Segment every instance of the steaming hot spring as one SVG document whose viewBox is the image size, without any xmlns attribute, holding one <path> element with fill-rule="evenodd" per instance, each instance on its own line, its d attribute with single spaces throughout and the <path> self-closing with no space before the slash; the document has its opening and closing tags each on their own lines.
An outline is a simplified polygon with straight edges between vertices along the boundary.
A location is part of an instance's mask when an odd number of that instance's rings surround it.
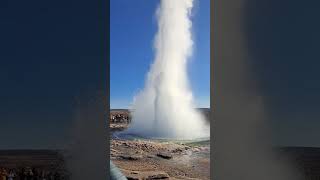
<svg viewBox="0 0 320 180">
<path fill-rule="evenodd" d="M 210 165 L 209 159 L 210 155 L 210 137 L 209 124 L 205 119 L 204 115 L 198 111 L 194 105 L 192 93 L 189 84 L 187 70 L 188 61 L 192 53 L 192 48 L 193 44 L 191 31 L 192 23 L 190 19 L 191 11 L 193 4 L 193 0 L 161 0 L 160 5 L 156 12 L 158 23 L 158 31 L 155 38 L 155 55 L 154 60 L 146 77 L 145 86 L 134 98 L 130 113 L 132 118 L 128 128 L 122 131 L 117 131 L 112 134 L 110 153 L 111 160 L 119 167 L 126 176 L 132 179 L 150 179 L 150 177 L 157 177 L 163 179 L 173 177 L 185 179 L 186 178 L 198 177 L 201 179 L 209 179 L 210 175 L 209 169 Z"/>
<path fill-rule="evenodd" d="M 191 31 L 192 25 L 190 18 L 191 12 L 193 5 L 193 0 L 174 1 L 170 0 L 162 0 L 159 7 L 156 12 L 158 23 L 158 31 L 155 38 L 155 58 L 146 77 L 145 87 L 135 96 L 132 107 L 132 122 L 127 130 L 118 134 L 118 136 L 125 137 L 140 137 L 156 139 L 172 139 L 183 140 L 210 139 L 209 125 L 205 122 L 203 115 L 194 107 L 192 93 L 189 86 L 187 70 L 188 60 L 192 54 L 192 48 L 193 44 Z"/>
</svg>

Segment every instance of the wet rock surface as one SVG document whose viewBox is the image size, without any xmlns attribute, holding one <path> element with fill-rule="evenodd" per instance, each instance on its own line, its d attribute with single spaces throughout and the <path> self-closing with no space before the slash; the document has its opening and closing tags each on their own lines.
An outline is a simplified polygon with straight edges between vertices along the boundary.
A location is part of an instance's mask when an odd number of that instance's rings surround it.
<svg viewBox="0 0 320 180">
<path fill-rule="evenodd" d="M 159 152 L 157 155 L 159 157 L 166 159 L 172 159 L 172 155 L 168 153 Z"/>
</svg>

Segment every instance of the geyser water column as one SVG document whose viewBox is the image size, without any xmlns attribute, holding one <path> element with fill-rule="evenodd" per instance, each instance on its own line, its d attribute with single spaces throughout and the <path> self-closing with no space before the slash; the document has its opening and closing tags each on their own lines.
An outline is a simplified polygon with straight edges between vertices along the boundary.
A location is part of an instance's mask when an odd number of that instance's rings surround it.
<svg viewBox="0 0 320 180">
<path fill-rule="evenodd" d="M 196 108 L 195 110 L 192 94 L 189 85 L 187 73 L 187 68 L 188 60 L 192 52 L 192 46 L 193 44 L 191 31 L 192 23 L 190 19 L 191 12 L 193 5 L 193 0 L 161 0 L 160 5 L 156 12 L 158 20 L 158 31 L 155 38 L 155 59 L 147 75 L 144 89 L 135 96 L 132 108 L 133 119 L 131 124 L 126 133 L 131 133 L 147 137 L 160 138 L 191 139 L 209 137 L 209 125 L 206 125 L 204 118 Z"/>
</svg>

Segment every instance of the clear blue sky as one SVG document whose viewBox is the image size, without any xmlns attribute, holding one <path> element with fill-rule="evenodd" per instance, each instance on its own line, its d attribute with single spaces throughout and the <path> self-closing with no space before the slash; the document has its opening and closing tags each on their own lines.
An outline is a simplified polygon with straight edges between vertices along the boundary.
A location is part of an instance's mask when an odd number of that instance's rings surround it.
<svg viewBox="0 0 320 180">
<path fill-rule="evenodd" d="M 144 87 L 145 74 L 147 73 L 154 56 L 153 43 L 157 28 L 157 24 L 155 15 L 155 11 L 160 1 L 158 0 L 111 0 L 110 25 L 110 97 L 110 104 L 111 108 L 127 108 L 132 101 L 133 97 L 138 91 Z M 195 43 L 193 56 L 190 61 L 189 66 L 189 73 L 190 81 L 197 107 L 210 107 L 210 0 L 195 0 L 192 19 L 193 23 L 193 38 Z"/>
</svg>

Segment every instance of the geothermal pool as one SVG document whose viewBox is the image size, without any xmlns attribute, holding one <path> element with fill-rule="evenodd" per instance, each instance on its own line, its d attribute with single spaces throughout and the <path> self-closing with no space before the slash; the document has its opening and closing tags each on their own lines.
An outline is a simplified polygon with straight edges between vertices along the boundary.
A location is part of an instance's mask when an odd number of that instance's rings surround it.
<svg viewBox="0 0 320 180">
<path fill-rule="evenodd" d="M 188 143 L 193 144 L 210 144 L 210 137 L 197 138 L 191 139 L 184 139 L 168 138 L 154 137 L 142 136 L 138 134 L 128 133 L 125 132 L 127 131 L 117 131 L 111 134 L 113 139 L 126 140 L 143 140 L 147 141 L 164 142 L 170 142 L 184 144 Z"/>
<path fill-rule="evenodd" d="M 191 178 L 210 179 L 210 138 L 205 138 L 189 140 L 182 140 L 172 139 L 143 137 L 132 134 L 127 134 L 123 132 L 114 132 L 110 141 L 111 147 L 111 152 L 110 157 L 114 164 L 119 167 L 122 172 L 128 177 L 135 178 L 139 177 L 140 179 L 147 178 L 146 174 L 154 176 L 161 176 L 186 179 Z"/>
</svg>

